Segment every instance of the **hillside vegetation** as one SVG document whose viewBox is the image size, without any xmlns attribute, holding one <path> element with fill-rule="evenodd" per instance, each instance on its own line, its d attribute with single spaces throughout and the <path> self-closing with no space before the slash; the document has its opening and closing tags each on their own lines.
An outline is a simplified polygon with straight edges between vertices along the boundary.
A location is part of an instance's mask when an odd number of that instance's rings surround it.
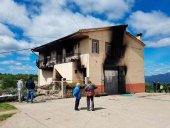
<svg viewBox="0 0 170 128">
<path fill-rule="evenodd" d="M 9 74 L 1 74 L 0 72 L 0 93 L 4 92 L 15 93 L 16 93 L 17 84 L 17 80 L 21 79 L 22 78 L 25 86 L 25 84 L 26 80 L 30 77 L 28 76 L 33 76 L 33 80 L 36 81 L 38 80 L 38 76 L 37 75 L 29 74 L 15 74 L 17 75 Z"/>
</svg>

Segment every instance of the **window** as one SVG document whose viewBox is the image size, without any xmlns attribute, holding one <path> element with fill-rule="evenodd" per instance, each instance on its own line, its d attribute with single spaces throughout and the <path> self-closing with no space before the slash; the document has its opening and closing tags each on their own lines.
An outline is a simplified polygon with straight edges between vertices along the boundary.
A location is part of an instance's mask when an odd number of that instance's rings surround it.
<svg viewBox="0 0 170 128">
<path fill-rule="evenodd" d="M 94 40 L 93 38 L 92 43 L 92 53 L 99 53 L 99 41 L 98 40 Z"/>
<path fill-rule="evenodd" d="M 109 55 L 111 54 L 111 44 L 107 42 L 106 41 L 105 50 L 106 54 Z"/>
</svg>

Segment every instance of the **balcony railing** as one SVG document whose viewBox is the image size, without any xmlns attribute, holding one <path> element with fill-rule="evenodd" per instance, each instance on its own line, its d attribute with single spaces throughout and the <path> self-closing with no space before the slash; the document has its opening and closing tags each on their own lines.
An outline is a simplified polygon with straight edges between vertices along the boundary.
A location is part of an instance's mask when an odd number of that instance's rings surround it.
<svg viewBox="0 0 170 128">
<path fill-rule="evenodd" d="M 71 54 L 73 53 L 70 54 L 58 55 L 55 57 L 47 57 L 41 60 L 38 60 L 37 63 L 37 67 L 42 68 L 54 68 L 52 67 L 56 64 L 59 64 L 64 63 L 73 62 L 79 59 L 80 58 L 79 55 L 81 54 L 77 53 Z"/>
</svg>

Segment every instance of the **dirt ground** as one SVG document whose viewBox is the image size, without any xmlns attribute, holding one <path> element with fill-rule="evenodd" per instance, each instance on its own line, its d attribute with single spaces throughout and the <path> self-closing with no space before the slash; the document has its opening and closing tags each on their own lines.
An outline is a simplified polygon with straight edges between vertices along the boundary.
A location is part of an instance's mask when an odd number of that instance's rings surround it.
<svg viewBox="0 0 170 128">
<path fill-rule="evenodd" d="M 19 112 L 13 116 L 3 123 L 2 128 L 127 128 L 125 127 L 132 128 L 170 128 L 170 94 L 163 94 L 165 93 L 157 94 L 149 93 L 151 94 L 142 93 L 131 95 L 116 95 L 100 97 L 95 97 L 95 111 L 86 111 L 86 98 L 82 98 L 80 102 L 80 111 L 74 111 L 74 98 L 64 99 L 52 100 L 40 103 L 13 103 L 19 110 Z"/>
</svg>

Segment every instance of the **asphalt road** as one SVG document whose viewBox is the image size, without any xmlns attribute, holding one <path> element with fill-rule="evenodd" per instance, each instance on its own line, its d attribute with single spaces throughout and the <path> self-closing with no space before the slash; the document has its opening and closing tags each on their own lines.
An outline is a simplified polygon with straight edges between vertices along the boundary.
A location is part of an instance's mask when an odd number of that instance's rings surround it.
<svg viewBox="0 0 170 128">
<path fill-rule="evenodd" d="M 170 128 L 170 94 L 150 94 L 143 93 L 139 94 L 136 94 L 132 96 L 126 96 L 116 95 L 101 97 L 95 97 L 95 111 L 86 111 L 86 98 L 82 98 L 80 102 L 80 111 L 74 111 L 74 98 L 54 100 L 40 103 L 13 103 L 20 111 L 12 117 L 5 121 L 1 127 L 2 128 L 128 128 Z"/>
</svg>

